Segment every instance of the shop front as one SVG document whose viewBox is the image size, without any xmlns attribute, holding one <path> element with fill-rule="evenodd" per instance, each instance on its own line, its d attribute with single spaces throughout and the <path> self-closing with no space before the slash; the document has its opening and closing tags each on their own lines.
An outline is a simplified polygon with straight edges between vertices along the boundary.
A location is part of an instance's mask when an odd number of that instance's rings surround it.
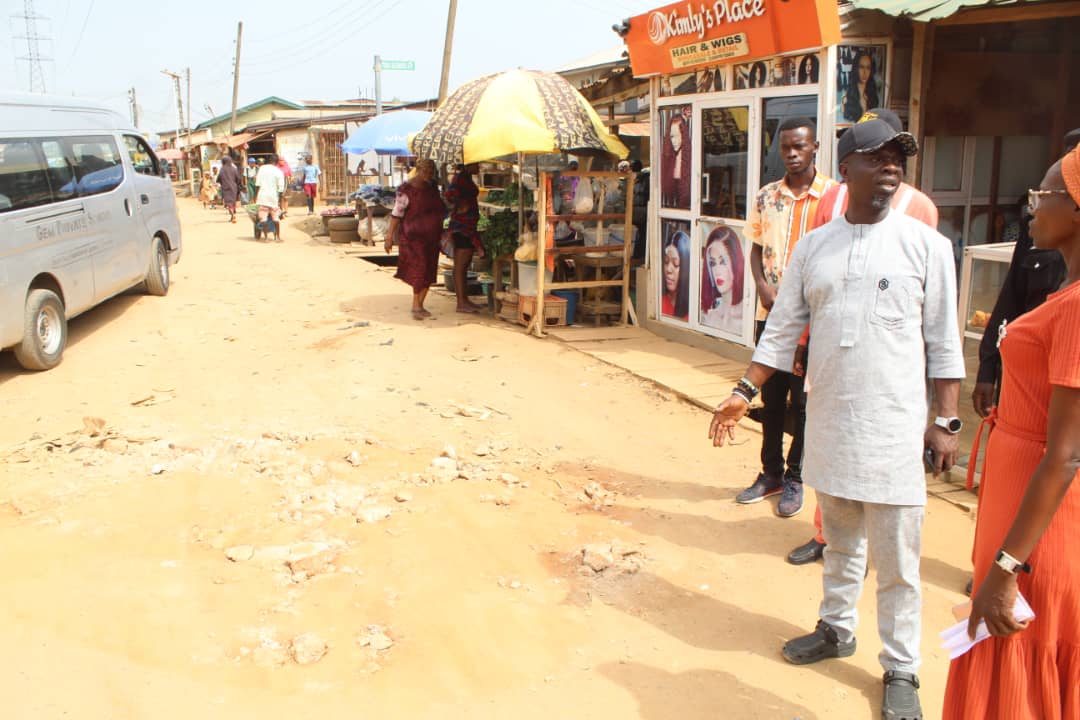
<svg viewBox="0 0 1080 720">
<path fill-rule="evenodd" d="M 928 194 L 939 210 L 938 230 L 952 241 L 958 274 L 960 319 L 968 374 L 961 393 L 969 398 L 978 367 L 978 345 L 1001 288 L 1020 228 L 1028 188 L 1037 187 L 1046 168 L 1062 154 L 1064 133 L 1080 126 L 1080 1 L 1016 3 L 854 0 L 839 7 L 831 1 L 751 2 L 705 6 L 698 15 L 683 2 L 632 18 L 625 36 L 634 77 L 649 77 L 651 100 L 651 194 L 647 267 L 638 275 L 639 288 L 648 287 L 646 306 L 638 312 L 657 333 L 695 345 L 704 340 L 723 354 L 749 356 L 756 300 L 745 230 L 748 204 L 761 186 L 782 176 L 776 128 L 788 117 L 810 117 L 818 123 L 818 170 L 837 179 L 836 138 L 870 106 L 893 109 L 920 143 L 920 154 L 907 165 L 906 180 Z M 978 420 L 965 400 L 963 447 L 969 448 Z M 794 24 L 801 30 L 795 37 L 783 33 Z"/>
<path fill-rule="evenodd" d="M 631 19 L 626 39 L 634 76 L 651 76 L 651 173 L 647 317 L 665 326 L 719 338 L 747 347 L 752 346 L 756 294 L 749 265 L 750 245 L 745 233 L 748 204 L 760 186 L 784 176 L 777 129 L 787 118 L 809 117 L 818 124 L 820 137 L 829 137 L 842 119 L 831 117 L 833 105 L 828 99 L 836 84 L 823 69 L 835 62 L 840 26 L 835 2 L 808 0 L 756 0 L 739 3 L 720 2 L 693 10 L 685 3 L 671 5 Z M 832 143 L 824 142 L 817 162 L 824 169 L 831 163 Z"/>
<path fill-rule="evenodd" d="M 648 265 L 646 318 L 658 324 L 658 331 L 684 330 L 692 336 L 713 336 L 747 348 L 751 346 L 755 296 L 744 229 L 748 202 L 760 187 L 784 175 L 776 129 L 789 116 L 815 119 L 821 144 L 817 159 L 818 170 L 837 179 L 836 137 L 869 107 L 890 107 L 920 141 L 921 153 L 908 167 L 906 180 L 927 193 L 939 208 L 939 231 L 952 240 L 959 275 L 965 252 L 977 246 L 1014 240 L 1026 189 L 1037 185 L 1046 166 L 1061 153 L 1061 136 L 1080 123 L 1080 44 L 1072 40 L 1080 26 L 1080 2 L 1030 2 L 1016 7 L 974 2 L 945 7 L 931 0 L 889 5 L 898 15 L 881 12 L 879 0 L 855 0 L 839 8 L 829 0 L 755 0 L 699 6 L 679 2 L 630 19 L 624 36 L 634 77 L 649 79 L 651 100 L 651 192 Z M 1003 264 L 984 276 L 971 278 L 971 286 L 981 297 L 995 298 L 1006 270 Z"/>
</svg>

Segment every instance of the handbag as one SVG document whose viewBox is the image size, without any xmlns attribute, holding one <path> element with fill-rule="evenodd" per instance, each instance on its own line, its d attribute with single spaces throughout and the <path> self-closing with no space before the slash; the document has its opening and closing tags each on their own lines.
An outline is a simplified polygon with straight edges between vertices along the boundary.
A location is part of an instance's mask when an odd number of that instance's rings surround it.
<svg viewBox="0 0 1080 720">
<path fill-rule="evenodd" d="M 440 239 L 440 251 L 449 258 L 453 258 L 455 249 L 453 237 L 453 233 L 448 229 L 443 229 Z"/>
</svg>

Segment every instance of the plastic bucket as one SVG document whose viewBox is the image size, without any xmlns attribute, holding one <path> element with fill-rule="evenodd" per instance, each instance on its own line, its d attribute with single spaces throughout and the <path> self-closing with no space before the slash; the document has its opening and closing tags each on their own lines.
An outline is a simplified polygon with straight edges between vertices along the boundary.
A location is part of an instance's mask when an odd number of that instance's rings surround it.
<svg viewBox="0 0 1080 720">
<path fill-rule="evenodd" d="M 566 319 L 567 325 L 573 325 L 575 322 L 576 307 L 579 295 L 577 290 L 553 290 L 550 294 L 567 300 L 567 314 Z"/>
<path fill-rule="evenodd" d="M 536 296 L 537 284 L 537 263 L 517 261 L 518 273 L 518 290 L 520 295 L 525 296 Z M 552 272 L 545 269 L 545 283 L 550 283 L 552 278 Z"/>
</svg>

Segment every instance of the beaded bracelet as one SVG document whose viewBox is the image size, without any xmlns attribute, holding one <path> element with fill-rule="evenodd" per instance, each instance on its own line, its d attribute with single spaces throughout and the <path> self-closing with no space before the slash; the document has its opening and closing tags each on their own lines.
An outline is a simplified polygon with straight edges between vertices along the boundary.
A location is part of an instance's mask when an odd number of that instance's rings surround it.
<svg viewBox="0 0 1080 720">
<path fill-rule="evenodd" d="M 742 399 L 749 405 L 752 403 L 752 399 L 746 391 L 741 387 L 738 386 L 732 389 L 732 395 L 740 397 Z"/>
<path fill-rule="evenodd" d="M 756 397 L 760 393 L 760 389 L 745 376 L 738 381 L 737 386 L 743 390 L 752 398 Z"/>
</svg>

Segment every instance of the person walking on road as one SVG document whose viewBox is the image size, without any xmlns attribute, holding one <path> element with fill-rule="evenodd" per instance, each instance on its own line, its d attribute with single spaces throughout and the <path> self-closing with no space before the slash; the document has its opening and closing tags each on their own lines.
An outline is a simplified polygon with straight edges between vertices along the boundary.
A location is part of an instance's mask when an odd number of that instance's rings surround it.
<svg viewBox="0 0 1080 720">
<path fill-rule="evenodd" d="M 967 632 L 973 639 L 982 620 L 991 636 L 951 662 L 943 707 L 944 720 L 1062 720 L 1080 718 L 1080 566 L 1075 555 L 1080 539 L 1080 374 L 1080 146 L 1050 167 L 1037 190 L 1028 191 L 1033 218 L 1029 227 L 1036 249 L 1060 251 L 1067 267 L 1064 288 L 1051 294 L 1035 309 L 1003 325 L 998 335 L 1003 369 L 1001 396 L 986 454 L 977 515 L 973 556 L 975 568 L 973 597 Z M 1016 621 L 1013 611 L 1020 595 L 1030 604 L 1035 619 Z"/>
<path fill-rule="evenodd" d="M 255 202 L 256 194 L 256 184 L 255 180 L 257 176 L 259 166 L 256 159 L 249 157 L 247 160 L 247 165 L 244 172 L 247 185 L 247 195 L 250 202 Z"/>
<path fill-rule="evenodd" d="M 816 489 L 827 539 L 822 596 L 816 630 L 784 644 L 783 657 L 795 665 L 851 656 L 856 648 L 857 601 L 863 586 L 868 550 L 877 570 L 878 633 L 883 646 L 878 658 L 884 670 L 883 719 L 922 720 L 918 693 L 922 603 L 919 571 L 926 492 L 923 464 L 924 447 L 931 451 L 935 474 L 950 468 L 956 460 L 960 422 L 957 416 L 960 382 L 965 373 L 957 322 L 955 265 L 950 240 L 924 224 L 889 208 L 903 178 L 905 158 L 918 152 L 915 138 L 876 118 L 850 127 L 839 140 L 840 171 L 848 186 L 849 204 L 845 215 L 810 233 L 796 246 L 766 327 L 745 376 L 716 411 L 708 432 L 716 447 L 734 438 L 734 429 L 760 388 L 777 370 L 792 370 L 798 341 L 808 324 L 812 326 L 806 378 L 814 387 L 808 398 L 805 479 Z M 938 417 L 924 432 L 928 410 L 927 379 L 933 382 Z"/>
<path fill-rule="evenodd" d="M 292 170 L 287 160 L 282 156 L 278 154 L 276 164 L 283 176 L 284 184 L 282 192 L 280 196 L 280 217 L 285 218 L 288 208 L 288 192 L 292 177 Z"/>
<path fill-rule="evenodd" d="M 760 338 L 792 253 L 805 233 L 809 231 L 822 194 L 836 183 L 816 170 L 815 158 L 819 145 L 814 121 L 807 118 L 793 118 L 783 121 L 778 130 L 780 150 L 787 171 L 784 177 L 761 188 L 749 207 L 746 234 L 752 242 L 751 268 L 760 300 L 757 316 L 756 336 Z M 803 482 L 802 475 L 806 398 L 803 378 L 788 371 L 776 371 L 760 390 L 763 403 L 762 424 L 761 470 L 752 485 L 738 494 L 735 501 L 742 504 L 755 503 L 777 493 L 781 494 L 776 513 L 782 517 L 793 517 L 803 508 Z M 789 397 L 795 420 L 786 466 L 783 450 L 784 433 Z"/>
<path fill-rule="evenodd" d="M 256 189 L 257 218 L 262 233 L 268 241 L 272 232 L 275 242 L 282 242 L 279 220 L 281 197 L 285 189 L 285 179 L 281 171 L 276 165 L 277 160 L 276 155 L 271 155 L 268 161 L 260 167 L 255 179 Z"/>
<path fill-rule="evenodd" d="M 321 170 L 319 166 L 313 163 L 313 159 L 310 154 L 305 156 L 305 163 L 302 168 L 304 193 L 306 198 L 308 210 L 308 215 L 314 214 L 314 208 L 315 200 L 317 195 L 318 181 L 321 174 Z"/>
<path fill-rule="evenodd" d="M 221 193 L 222 202 L 229 214 L 231 223 L 236 223 L 236 205 L 243 183 L 243 179 L 232 158 L 227 155 L 222 158 L 222 166 L 218 176 L 218 183 Z"/>
<path fill-rule="evenodd" d="M 384 246 L 388 254 L 396 241 L 399 247 L 398 265 L 394 277 L 402 280 L 412 288 L 413 295 L 411 311 L 413 319 L 422 320 L 432 316 L 424 307 L 429 288 L 436 281 L 443 221 L 446 216 L 446 210 L 434 180 L 436 169 L 434 160 L 424 159 L 417 164 L 414 176 L 399 187 L 397 193 Z"/>
</svg>

